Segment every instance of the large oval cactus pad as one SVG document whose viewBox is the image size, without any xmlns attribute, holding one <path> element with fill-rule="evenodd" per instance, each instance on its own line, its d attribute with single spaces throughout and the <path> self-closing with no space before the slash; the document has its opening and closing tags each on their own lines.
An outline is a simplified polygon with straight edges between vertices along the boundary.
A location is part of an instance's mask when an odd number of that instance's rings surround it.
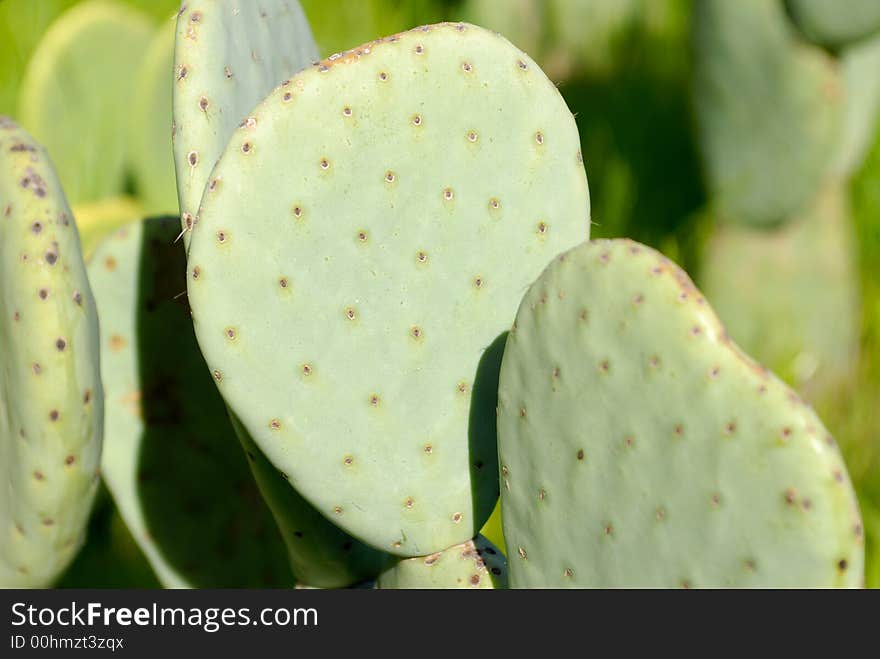
<svg viewBox="0 0 880 659">
<path fill-rule="evenodd" d="M 81 544 L 97 486 L 103 423 L 103 397 L 99 371 L 98 321 L 73 219 L 54 170 L 44 149 L 7 117 L 0 117 L 0 344 L 0 518 L 0 587 L 41 587 L 50 585 L 70 562 Z"/>
<path fill-rule="evenodd" d="M 208 184 L 190 250 L 188 286 L 199 342 L 224 398 L 266 455 L 320 511 L 353 535 L 381 549 L 403 555 L 424 555 L 464 541 L 476 535 L 495 503 L 498 487 L 493 415 L 501 333 L 509 327 L 525 286 L 556 253 L 583 240 L 589 231 L 589 199 L 575 122 L 559 93 L 534 62 L 497 34 L 466 24 L 427 26 L 371 43 L 310 68 L 275 90 L 251 115 L 229 143 Z"/>
<path fill-rule="evenodd" d="M 123 518 L 165 587 L 290 587 L 295 582 L 288 565 L 285 547 L 270 512 L 264 504 L 195 341 L 185 297 L 185 254 L 182 244 L 173 242 L 179 232 L 178 217 L 156 218 L 127 225 L 100 243 L 88 266 L 101 320 L 101 365 L 106 397 L 106 437 L 102 467 L 103 476 Z"/>
<path fill-rule="evenodd" d="M 173 120 L 173 149 L 181 220 L 186 245 L 211 170 L 233 132 L 245 115 L 275 87 L 287 78 L 317 59 L 317 49 L 304 14 L 297 0 L 190 0 L 182 4 L 177 20 L 174 55 Z"/>
<path fill-rule="evenodd" d="M 589 242 L 556 258 L 526 294 L 504 353 L 499 391 L 499 456 L 502 474 L 502 511 L 512 587 L 586 587 L 859 586 L 863 577 L 863 530 L 853 490 L 836 444 L 814 412 L 770 372 L 756 365 L 730 341 L 709 305 L 682 270 L 653 250 L 628 240 Z"/>
</svg>

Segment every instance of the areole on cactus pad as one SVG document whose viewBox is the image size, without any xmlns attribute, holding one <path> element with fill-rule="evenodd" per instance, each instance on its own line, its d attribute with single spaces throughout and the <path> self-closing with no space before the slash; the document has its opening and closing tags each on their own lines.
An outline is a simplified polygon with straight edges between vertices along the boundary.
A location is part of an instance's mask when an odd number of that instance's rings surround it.
<svg viewBox="0 0 880 659">
<path fill-rule="evenodd" d="M 652 249 L 627 240 L 589 242 L 557 257 L 526 294 L 508 339 L 500 376 L 498 429 L 504 529 L 512 587 L 696 587 L 748 586 L 797 587 L 860 586 L 863 578 L 863 529 L 854 493 L 838 447 L 813 410 L 770 372 L 757 365 L 730 341 L 712 309 L 680 268 Z"/>
<path fill-rule="evenodd" d="M 203 198 L 189 252 L 188 289 L 199 343 L 224 399 L 268 458 L 321 513 L 353 535 L 385 551 L 407 556 L 436 552 L 474 537 L 492 510 L 498 491 L 494 412 L 502 339 L 526 286 L 555 254 L 584 240 L 589 234 L 589 198 L 575 121 L 552 82 L 531 59 L 498 35 L 468 24 L 440 24 L 381 39 L 320 63 L 281 85 L 243 121 L 215 167 Z"/>
</svg>

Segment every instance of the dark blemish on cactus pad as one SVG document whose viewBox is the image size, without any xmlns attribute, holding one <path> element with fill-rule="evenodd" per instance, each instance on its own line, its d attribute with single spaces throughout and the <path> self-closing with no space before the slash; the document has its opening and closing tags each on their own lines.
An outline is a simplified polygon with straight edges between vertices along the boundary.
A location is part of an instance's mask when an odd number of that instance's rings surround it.
<svg viewBox="0 0 880 659">
<path fill-rule="evenodd" d="M 199 278 L 200 274 L 201 271 L 199 266 L 195 266 L 193 269 L 192 274 L 192 279 L 196 280 Z"/>
<path fill-rule="evenodd" d="M 251 142 L 247 141 L 242 144 L 241 149 L 241 150 L 244 154 L 248 154 L 252 152 L 253 148 L 253 146 Z"/>
<path fill-rule="evenodd" d="M 303 206 L 297 204 L 292 207 L 292 212 L 295 218 L 299 219 L 303 217 L 304 213 Z"/>
<path fill-rule="evenodd" d="M 356 234 L 356 236 L 358 241 L 362 243 L 365 243 L 368 239 L 368 235 L 366 231 L 362 230 Z"/>
<path fill-rule="evenodd" d="M 719 377 L 720 373 L 720 367 L 716 366 L 709 371 L 709 375 L 710 379 L 716 379 Z"/>
<path fill-rule="evenodd" d="M 346 456 L 345 456 L 343 461 L 346 466 L 350 466 L 352 465 L 354 460 L 352 456 L 348 455 Z"/>
<path fill-rule="evenodd" d="M 848 568 L 848 563 L 846 559 L 840 559 L 837 565 L 838 569 L 842 572 L 846 571 Z"/>
<path fill-rule="evenodd" d="M 414 48 L 414 52 L 418 55 L 420 55 L 424 53 L 424 48 L 422 44 L 417 44 Z"/>
<path fill-rule="evenodd" d="M 517 64 L 519 69 L 524 71 L 528 69 L 528 66 L 526 62 L 521 59 L 517 61 Z"/>
<path fill-rule="evenodd" d="M 343 510 L 344 509 L 340 506 L 336 506 L 335 508 L 334 506 L 333 512 L 337 514 L 342 514 Z"/>
<path fill-rule="evenodd" d="M 384 178 L 387 183 L 392 183 L 394 182 L 396 177 L 393 171 L 389 170 L 385 173 L 385 176 Z"/>
<path fill-rule="evenodd" d="M 198 103 L 200 109 L 205 113 L 209 105 L 209 102 L 206 96 L 201 96 Z"/>
<path fill-rule="evenodd" d="M 281 427 L 281 423 L 279 419 L 272 419 L 269 423 L 269 425 L 270 429 L 276 431 L 280 429 Z"/>
<path fill-rule="evenodd" d="M 729 435 L 733 435 L 736 431 L 737 427 L 736 423 L 733 421 L 729 421 L 725 426 L 725 434 Z"/>
<path fill-rule="evenodd" d="M 407 509 L 411 509 L 414 505 L 414 501 L 413 497 L 407 497 L 404 501 L 404 505 Z"/>
<path fill-rule="evenodd" d="M 330 164 L 329 160 L 325 157 L 320 160 L 319 165 L 320 166 L 322 170 L 328 170 L 330 166 Z"/>
<path fill-rule="evenodd" d="M 290 102 L 292 99 L 292 93 L 289 91 L 285 91 L 282 97 L 284 103 L 285 102 Z"/>
<path fill-rule="evenodd" d="M 344 117 L 351 117 L 353 113 L 352 108 L 348 106 L 345 106 L 342 112 Z"/>
<path fill-rule="evenodd" d="M 416 254 L 416 259 L 418 263 L 423 264 L 427 262 L 428 256 L 426 252 L 422 251 L 418 251 Z"/>
<path fill-rule="evenodd" d="M 75 460 L 75 456 L 71 455 L 67 455 L 63 463 L 67 466 L 71 466 L 74 464 Z"/>
<path fill-rule="evenodd" d="M 453 514 L 451 518 L 453 522 L 457 524 L 461 522 L 463 518 L 463 516 L 461 512 L 457 512 Z"/>
<path fill-rule="evenodd" d="M 109 344 L 111 351 L 116 352 L 120 351 L 125 347 L 127 343 L 125 339 L 121 335 L 115 334 L 110 337 Z"/>
<path fill-rule="evenodd" d="M 801 505 L 804 511 L 809 511 L 812 507 L 812 503 L 810 499 L 806 498 L 802 500 Z"/>
<path fill-rule="evenodd" d="M 781 438 L 785 441 L 787 441 L 790 437 L 792 433 L 792 432 L 791 428 L 787 427 L 786 427 L 782 429 L 781 434 Z"/>
<path fill-rule="evenodd" d="M 380 81 L 384 82 L 388 80 L 389 76 L 386 72 L 382 71 L 384 72 L 380 72 L 378 77 Z"/>
<path fill-rule="evenodd" d="M 424 445 L 423 449 L 426 454 L 431 454 L 433 451 L 433 447 L 431 444 L 428 444 Z"/>
<path fill-rule="evenodd" d="M 412 117 L 411 121 L 414 126 L 421 126 L 423 121 L 422 117 L 420 114 L 416 114 Z"/>
<path fill-rule="evenodd" d="M 421 328 L 417 326 L 413 326 L 410 330 L 410 334 L 413 338 L 417 340 L 421 339 L 422 335 L 422 330 Z"/>
<path fill-rule="evenodd" d="M 466 134 L 466 136 L 468 141 L 472 143 L 476 143 L 478 139 L 478 135 L 476 131 L 472 130 Z"/>
<path fill-rule="evenodd" d="M 797 494 L 796 490 L 793 488 L 789 488 L 784 491 L 783 497 L 786 504 L 792 505 L 796 502 Z"/>
<path fill-rule="evenodd" d="M 715 493 L 711 496 L 711 502 L 713 506 L 714 507 L 715 507 L 719 506 L 721 502 L 721 498 L 719 494 Z"/>
<path fill-rule="evenodd" d="M 307 363 L 302 365 L 301 370 L 302 370 L 302 374 L 307 377 L 313 374 L 313 367 L 309 364 L 307 364 Z"/>
<path fill-rule="evenodd" d="M 603 360 L 599 365 L 599 369 L 602 373 L 606 374 L 610 372 L 610 364 L 607 360 Z"/>
<path fill-rule="evenodd" d="M 527 558 L 527 554 L 526 549 L 520 546 L 517 551 L 518 551 L 519 556 L 524 560 L 528 559 Z"/>
<path fill-rule="evenodd" d="M 446 201 L 450 201 L 453 199 L 454 195 L 454 191 L 450 188 L 445 188 L 443 192 L 443 196 Z"/>
<path fill-rule="evenodd" d="M 369 404 L 373 407 L 378 407 L 381 401 L 381 400 L 378 394 L 371 394 L 369 398 Z"/>
<path fill-rule="evenodd" d="M 465 382 L 459 382 L 457 386 L 457 391 L 462 394 L 467 393 L 468 389 L 468 384 Z"/>
<path fill-rule="evenodd" d="M 229 66 L 225 66 L 224 69 L 224 74 L 226 78 L 226 79 L 230 79 L 233 77 L 233 73 Z"/>
<path fill-rule="evenodd" d="M 475 287 L 475 288 L 479 289 L 483 286 L 484 282 L 483 278 L 478 276 L 474 279 L 473 283 Z"/>
<path fill-rule="evenodd" d="M 202 16 L 201 12 L 198 11 L 194 11 L 190 16 L 190 21 L 193 23 L 199 23 L 201 20 Z"/>
<path fill-rule="evenodd" d="M 613 536 L 614 532 L 614 528 L 612 524 L 607 522 L 604 526 L 603 531 L 604 531 L 604 535 L 609 536 Z"/>
<path fill-rule="evenodd" d="M 223 232 L 222 230 L 217 232 L 216 236 L 219 243 L 225 243 L 228 239 L 228 235 L 224 230 Z"/>
<path fill-rule="evenodd" d="M 525 418 L 527 413 L 525 407 L 521 407 L 520 410 L 520 416 L 521 418 Z"/>
<path fill-rule="evenodd" d="M 31 229 L 31 231 L 35 234 L 40 234 L 43 228 L 42 222 L 37 221 L 32 224 Z"/>
<path fill-rule="evenodd" d="M 471 63 L 466 61 L 464 62 L 463 62 L 461 66 L 462 70 L 466 73 L 471 73 L 473 69 L 473 67 Z"/>
<path fill-rule="evenodd" d="M 345 316 L 350 320 L 354 320 L 356 317 L 356 312 L 353 308 L 349 307 L 345 309 Z"/>
<path fill-rule="evenodd" d="M 221 371 L 215 369 L 212 372 L 214 378 L 217 382 L 221 382 L 223 377 Z"/>
<path fill-rule="evenodd" d="M 40 481 L 44 480 L 44 475 L 39 471 L 34 471 L 33 474 L 33 478 L 34 476 L 35 480 Z"/>
<path fill-rule="evenodd" d="M 286 277 L 282 277 L 278 280 L 279 286 L 283 289 L 287 289 L 289 286 L 289 282 L 287 278 Z"/>
<path fill-rule="evenodd" d="M 548 229 L 548 225 L 543 221 L 542 221 L 538 223 L 537 227 L 538 233 L 542 235 L 546 234 L 546 233 Z"/>
<path fill-rule="evenodd" d="M 49 297 L 49 292 L 47 288 L 42 288 L 38 290 L 38 295 L 41 300 L 45 300 Z"/>
<path fill-rule="evenodd" d="M 55 345 L 57 350 L 60 351 L 64 351 L 66 347 L 67 344 L 64 338 L 59 338 L 56 340 Z"/>
<path fill-rule="evenodd" d="M 677 436 L 683 436 L 684 430 L 684 429 L 682 424 L 676 424 L 673 429 L 673 433 Z"/>
<path fill-rule="evenodd" d="M 534 137 L 536 144 L 540 145 L 544 145 L 545 139 L 544 134 L 539 131 L 535 133 L 535 137 Z"/>
<path fill-rule="evenodd" d="M 117 263 L 114 257 L 108 256 L 105 260 L 104 264 L 106 269 L 109 271 L 115 271 Z"/>
<path fill-rule="evenodd" d="M 58 410 L 51 410 L 49 414 L 49 417 L 50 421 L 55 422 L 59 419 L 60 414 L 59 414 Z"/>
<path fill-rule="evenodd" d="M 87 389 L 84 393 L 83 400 L 84 404 L 88 405 L 91 401 L 92 397 L 92 393 L 91 389 Z"/>
<path fill-rule="evenodd" d="M 236 336 L 237 336 L 235 328 L 229 327 L 225 329 L 225 334 L 228 340 L 235 340 Z"/>
<path fill-rule="evenodd" d="M 195 167 L 198 162 L 198 154 L 196 151 L 192 151 L 187 154 L 187 159 L 191 167 Z"/>
<path fill-rule="evenodd" d="M 57 262 L 58 256 L 56 252 L 52 251 L 46 251 L 44 258 L 47 264 L 51 266 Z"/>
<path fill-rule="evenodd" d="M 542 487 L 538 492 L 538 497 L 539 501 L 543 501 L 546 497 L 546 490 Z"/>
</svg>

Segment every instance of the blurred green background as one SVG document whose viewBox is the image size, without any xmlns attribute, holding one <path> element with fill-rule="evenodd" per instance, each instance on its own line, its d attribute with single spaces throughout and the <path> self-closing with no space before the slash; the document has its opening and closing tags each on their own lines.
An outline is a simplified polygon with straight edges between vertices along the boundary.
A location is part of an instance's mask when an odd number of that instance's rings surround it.
<svg viewBox="0 0 880 659">
<path fill-rule="evenodd" d="M 467 20 L 497 30 L 531 55 L 555 82 L 578 121 L 592 201 L 592 237 L 627 237 L 654 246 L 682 265 L 705 291 L 735 340 L 797 388 L 817 409 L 840 444 L 859 494 L 867 535 L 867 585 L 880 587 L 880 114 L 875 109 L 869 123 L 866 159 L 848 176 L 837 176 L 824 185 L 818 202 L 783 229 L 744 232 L 722 221 L 709 192 L 695 115 L 694 67 L 703 54 L 694 52 L 695 4 L 701 0 L 579 0 L 562 10 L 563 0 L 301 0 L 323 57 L 379 37 L 430 22 Z M 179 0 L 115 0 L 140 13 L 137 20 L 156 36 L 138 43 L 121 39 L 99 45 L 103 52 L 79 52 L 53 101 L 70 112 L 72 124 L 46 127 L 33 117 L 26 98 L 36 52 L 49 46 L 40 43 L 58 16 L 80 3 L 78 0 L 0 0 L 0 114 L 10 114 L 49 146 L 53 158 L 68 158 L 68 169 L 61 168 L 62 184 L 82 192 L 71 200 L 87 251 L 92 245 L 91 230 L 110 219 L 121 223 L 145 213 L 177 213 L 170 136 L 171 36 Z M 106 495 L 100 497 L 91 525 L 88 543 L 62 585 L 103 587 L 157 584 Z M 95 133 L 94 147 L 85 138 L 100 129 L 102 108 L 123 107 L 124 123 L 108 135 Z M 112 179 L 96 192 L 73 178 L 94 175 L 103 161 L 113 163 Z M 862 74 L 858 86 L 880 85 L 880 65 Z M 74 141 L 69 155 L 53 153 L 52 142 L 66 136 Z M 485 533 L 503 545 L 497 513 Z M 762 112 L 773 112 L 769 99 Z"/>
</svg>

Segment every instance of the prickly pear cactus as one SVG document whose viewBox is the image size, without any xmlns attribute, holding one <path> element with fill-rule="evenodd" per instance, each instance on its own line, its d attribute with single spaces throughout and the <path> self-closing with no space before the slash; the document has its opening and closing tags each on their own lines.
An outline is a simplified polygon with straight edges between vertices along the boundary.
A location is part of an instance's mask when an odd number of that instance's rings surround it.
<svg viewBox="0 0 880 659">
<path fill-rule="evenodd" d="M 860 586 L 863 579 L 863 531 L 855 496 L 838 449 L 816 414 L 776 377 L 752 361 L 731 342 L 710 307 L 682 270 L 653 250 L 628 240 L 589 242 L 557 257 L 526 293 L 507 343 L 500 377 L 498 421 L 504 532 L 509 553 L 511 587 L 656 586 L 660 587 L 745 586 Z"/>
<path fill-rule="evenodd" d="M 186 244 L 211 170 L 236 128 L 251 109 L 282 81 L 317 59 L 317 50 L 304 14 L 297 0 L 264 0 L 258 3 L 247 0 L 190 0 L 182 4 L 177 20 L 174 57 L 173 116 L 173 148 L 181 222 Z"/>
<path fill-rule="evenodd" d="M 478 535 L 476 538 L 434 554 L 399 560 L 379 576 L 376 584 L 379 589 L 494 589 L 507 587 L 507 562 L 501 551 L 485 538 Z"/>
<path fill-rule="evenodd" d="M 103 426 L 103 397 L 99 371 L 98 321 L 73 218 L 54 170 L 44 149 L 8 118 L 0 117 L 0 344 L 0 483 L 0 587 L 40 587 L 50 585 L 73 558 L 81 545 L 97 485 Z"/>
<path fill-rule="evenodd" d="M 809 205 L 830 165 L 841 131 L 844 94 L 840 73 L 834 61 L 820 49 L 804 44 L 793 35 L 781 2 L 764 0 L 704 0 L 695 4 L 694 33 L 694 99 L 702 154 L 708 187 L 718 206 L 720 215 L 733 221 L 766 226 L 784 221 Z"/>
<path fill-rule="evenodd" d="M 106 396 L 105 447 L 102 463 L 103 476 L 125 521 L 164 587 L 281 587 L 294 585 L 283 542 L 269 512 L 262 501 L 195 342 L 184 295 L 185 256 L 182 244 L 173 244 L 179 230 L 177 217 L 152 219 L 128 225 L 102 242 L 88 265 L 101 320 L 101 367 Z"/>
<path fill-rule="evenodd" d="M 843 46 L 862 39 L 872 34 L 880 31 L 880 4 L 875 0 L 786 0 L 786 6 L 794 22 L 807 37 L 818 44 L 834 48 Z"/>
<path fill-rule="evenodd" d="M 135 102 L 128 128 L 131 146 L 130 166 L 134 175 L 138 196 L 142 200 L 147 214 L 177 214 L 178 205 L 171 137 L 172 93 L 171 77 L 173 73 L 174 39 L 175 32 L 173 23 L 167 21 L 159 27 L 144 57 L 137 79 Z"/>
<path fill-rule="evenodd" d="M 832 165 L 832 173 L 843 176 L 848 176 L 854 173 L 861 167 L 877 133 L 877 120 L 880 115 L 880 36 L 845 49 L 840 56 L 841 65 L 846 91 L 846 99 L 842 133 Z"/>
<path fill-rule="evenodd" d="M 22 123 L 52 154 L 69 202 L 74 205 L 120 194 L 125 185 L 126 131 L 134 100 L 132 82 L 152 33 L 150 20 L 135 10 L 101 0 L 94 0 L 72 7 L 51 24 L 30 60 L 20 91 L 19 112 Z"/>
<path fill-rule="evenodd" d="M 345 587 L 376 577 L 392 560 L 391 556 L 363 544 L 332 524 L 294 490 L 287 481 L 286 475 L 279 472 L 265 457 L 236 418 L 231 414 L 231 421 L 244 449 L 253 474 L 265 501 L 272 512 L 287 546 L 291 565 L 300 585 L 323 588 Z"/>
<path fill-rule="evenodd" d="M 852 222 L 845 183 L 838 181 L 829 181 L 808 211 L 777 229 L 769 230 L 729 224 L 717 226 L 706 246 L 701 277 L 702 287 L 733 339 L 761 363 L 767 365 L 812 401 L 819 401 L 851 379 L 859 362 L 860 294 Z"/>
<path fill-rule="evenodd" d="M 188 258 L 188 289 L 200 345 L 222 395 L 266 456 L 320 512 L 363 542 L 402 556 L 425 555 L 465 541 L 477 533 L 495 505 L 498 485 L 494 426 L 495 382 L 504 332 L 527 284 L 555 253 L 583 240 L 589 230 L 589 198 L 575 121 L 557 90 L 532 60 L 498 35 L 468 24 L 441 24 L 382 39 L 318 64 L 280 86 L 250 114 L 228 145 L 209 182 Z"/>
</svg>

